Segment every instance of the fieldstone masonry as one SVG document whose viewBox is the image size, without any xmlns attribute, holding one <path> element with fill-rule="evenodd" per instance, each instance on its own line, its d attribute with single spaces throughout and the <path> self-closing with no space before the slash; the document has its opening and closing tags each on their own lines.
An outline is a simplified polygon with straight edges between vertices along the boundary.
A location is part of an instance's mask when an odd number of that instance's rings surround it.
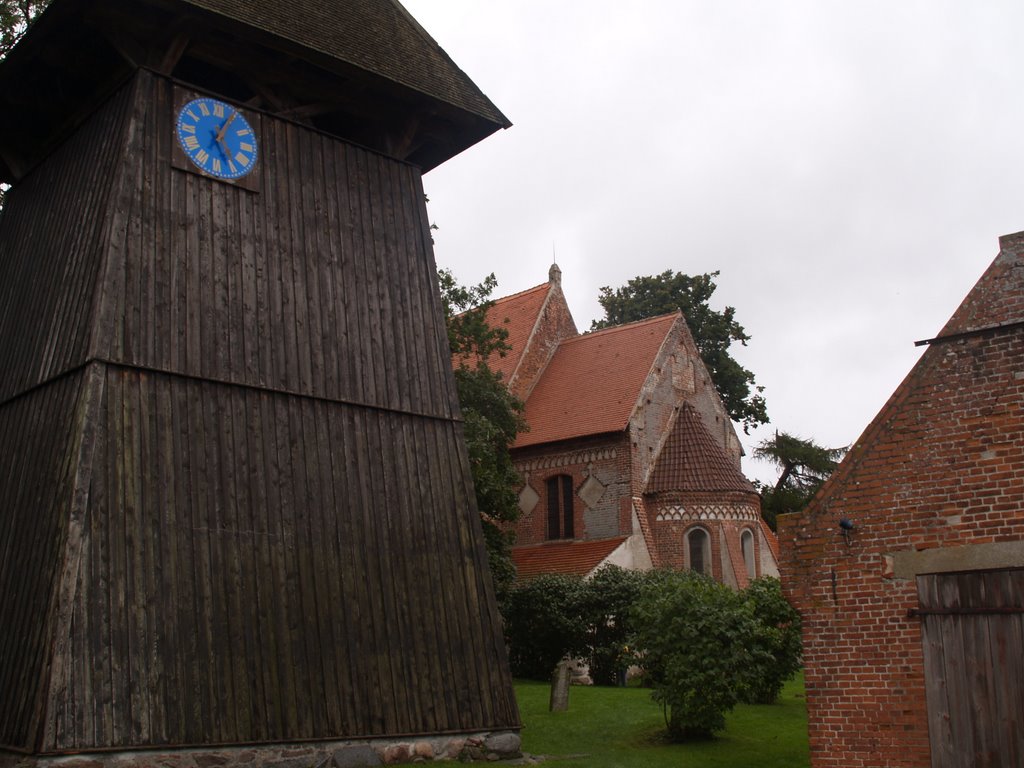
<svg viewBox="0 0 1024 768">
<path fill-rule="evenodd" d="M 419 763 L 448 761 L 469 762 L 481 761 L 492 762 L 520 757 L 521 736 L 511 730 L 404 740 L 385 739 L 358 741 L 331 741 L 309 744 L 252 747 L 127 751 L 107 754 L 97 753 L 52 757 L 25 757 L 11 753 L 0 753 L 0 768 L 362 768 L 412 762 Z"/>
</svg>

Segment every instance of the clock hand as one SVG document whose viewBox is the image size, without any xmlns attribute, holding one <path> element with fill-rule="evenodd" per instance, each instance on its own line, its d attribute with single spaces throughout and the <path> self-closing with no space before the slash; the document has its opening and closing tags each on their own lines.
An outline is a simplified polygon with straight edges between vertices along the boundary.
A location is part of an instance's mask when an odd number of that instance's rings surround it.
<svg viewBox="0 0 1024 768">
<path fill-rule="evenodd" d="M 216 142 L 223 143 L 223 139 L 225 135 L 228 128 L 238 114 L 237 111 L 231 113 L 231 115 L 224 124 L 216 136 Z"/>
<path fill-rule="evenodd" d="M 224 140 L 224 137 L 229 127 L 237 115 L 238 111 L 234 111 L 225 122 L 216 135 L 215 142 L 220 147 L 223 156 L 226 160 L 229 158 L 230 152 Z"/>
</svg>

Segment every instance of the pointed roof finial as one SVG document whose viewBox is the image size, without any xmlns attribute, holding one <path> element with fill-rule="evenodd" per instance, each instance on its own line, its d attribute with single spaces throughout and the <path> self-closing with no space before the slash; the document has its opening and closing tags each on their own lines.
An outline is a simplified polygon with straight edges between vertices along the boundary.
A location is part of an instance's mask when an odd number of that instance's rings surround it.
<svg viewBox="0 0 1024 768">
<path fill-rule="evenodd" d="M 557 264 L 553 262 L 549 270 L 549 283 L 560 285 L 562 272 Z"/>
</svg>

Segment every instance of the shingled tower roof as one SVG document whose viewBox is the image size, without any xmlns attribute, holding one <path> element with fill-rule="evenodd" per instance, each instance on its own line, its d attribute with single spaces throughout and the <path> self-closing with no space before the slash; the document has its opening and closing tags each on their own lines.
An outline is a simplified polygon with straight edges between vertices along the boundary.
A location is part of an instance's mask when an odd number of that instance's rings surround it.
<svg viewBox="0 0 1024 768">
<path fill-rule="evenodd" d="M 429 170 L 510 122 L 396 0 L 58 0 L 54 0 L 0 67 L 0 114 L 19 116 L 0 125 L 0 181 L 17 182 L 140 66 L 174 78 L 183 84 L 307 125 Z"/>
</svg>

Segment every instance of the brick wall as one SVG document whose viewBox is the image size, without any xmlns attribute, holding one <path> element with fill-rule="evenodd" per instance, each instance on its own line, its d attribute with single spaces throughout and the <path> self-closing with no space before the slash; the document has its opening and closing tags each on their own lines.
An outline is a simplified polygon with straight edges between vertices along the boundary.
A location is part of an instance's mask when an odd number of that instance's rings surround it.
<svg viewBox="0 0 1024 768">
<path fill-rule="evenodd" d="M 518 398 L 526 399 L 562 341 L 577 336 L 578 332 L 559 283 L 552 283 L 539 317 L 513 376 L 509 383 L 509 388 Z"/>
<path fill-rule="evenodd" d="M 805 513 L 780 519 L 781 569 L 785 591 L 804 616 L 804 649 L 812 761 L 815 768 L 931 766 L 920 622 L 906 613 L 918 605 L 913 569 L 899 564 L 917 562 L 946 563 L 942 570 L 985 567 L 986 556 L 1024 538 L 1024 330 L 1012 322 L 1024 320 L 1024 260 L 1005 249 L 943 334 L 975 331 L 980 325 L 964 306 L 1011 308 L 988 322 L 1011 324 L 1001 329 L 933 343 Z M 837 523 L 847 517 L 857 527 L 845 537 Z"/>
<path fill-rule="evenodd" d="M 532 509 L 522 513 L 516 527 L 516 544 L 523 545 L 542 543 L 547 540 L 547 479 L 556 475 L 568 475 L 572 478 L 574 493 L 574 518 L 575 538 L 607 538 L 632 533 L 629 513 L 631 497 L 629 440 L 624 433 L 613 437 L 580 439 L 557 444 L 522 449 L 512 452 L 516 468 L 539 499 Z M 604 487 L 597 499 L 591 494 L 588 504 L 579 494 L 590 476 Z"/>
</svg>

